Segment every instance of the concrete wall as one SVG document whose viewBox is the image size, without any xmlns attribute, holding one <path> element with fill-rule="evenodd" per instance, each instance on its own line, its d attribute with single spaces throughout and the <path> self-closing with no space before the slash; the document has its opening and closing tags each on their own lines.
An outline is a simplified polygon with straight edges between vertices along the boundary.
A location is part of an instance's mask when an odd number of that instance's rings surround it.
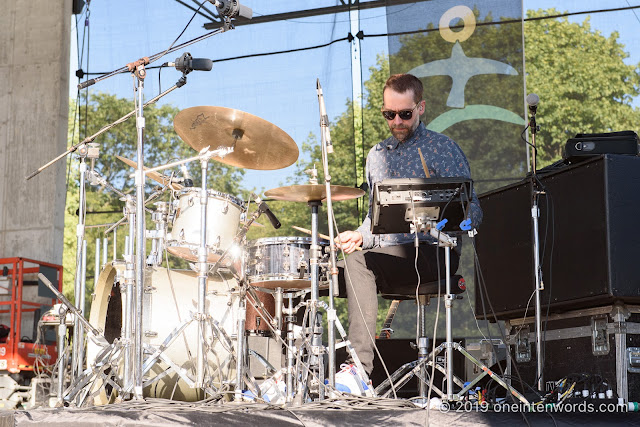
<svg viewBox="0 0 640 427">
<path fill-rule="evenodd" d="M 62 160 L 27 182 L 24 177 L 66 150 L 67 138 L 69 54 L 71 0 L 4 0 L 0 17 L 0 257 L 25 257 L 58 264 L 62 263 L 66 161 Z"/>
</svg>

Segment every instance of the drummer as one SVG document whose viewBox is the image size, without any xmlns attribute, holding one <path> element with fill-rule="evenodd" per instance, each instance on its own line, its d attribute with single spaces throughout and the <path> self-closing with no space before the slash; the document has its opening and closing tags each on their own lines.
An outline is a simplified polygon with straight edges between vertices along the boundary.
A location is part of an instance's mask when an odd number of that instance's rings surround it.
<svg viewBox="0 0 640 427">
<path fill-rule="evenodd" d="M 386 120 L 392 136 L 372 147 L 367 156 L 366 167 L 369 189 L 373 189 L 376 182 L 390 178 L 425 178 L 425 173 L 420 159 L 419 148 L 424 158 L 431 177 L 459 177 L 470 178 L 470 168 L 466 157 L 456 142 L 444 135 L 427 129 L 419 118 L 425 111 L 425 102 L 423 98 L 423 85 L 419 79 L 409 74 L 395 74 L 387 80 L 383 90 L 382 114 Z M 377 312 L 378 308 L 377 291 L 390 293 L 395 287 L 416 284 L 414 234 L 395 234 L 373 235 L 371 231 L 372 191 L 370 191 L 369 212 L 362 224 L 354 231 L 343 231 L 336 239 L 342 242 L 342 248 L 349 256 L 345 259 L 348 274 L 340 267 L 340 288 L 346 287 L 348 303 L 349 338 L 367 374 L 371 373 L 373 367 Z M 444 249 L 434 245 L 435 239 L 427 233 L 419 233 L 418 267 L 421 283 L 438 280 L 438 269 L 444 277 L 445 265 Z M 352 392 L 358 392 L 353 386 L 356 369 L 351 360 L 347 361 L 336 375 L 336 386 L 343 385 Z M 482 212 L 477 198 L 474 192 L 469 209 L 469 217 L 474 228 L 482 221 Z M 458 269 L 460 252 L 458 247 L 451 252 L 450 263 L 452 274 Z M 438 266 L 436 252 L 440 251 Z M 357 247 L 362 247 L 362 251 L 354 252 Z"/>
</svg>

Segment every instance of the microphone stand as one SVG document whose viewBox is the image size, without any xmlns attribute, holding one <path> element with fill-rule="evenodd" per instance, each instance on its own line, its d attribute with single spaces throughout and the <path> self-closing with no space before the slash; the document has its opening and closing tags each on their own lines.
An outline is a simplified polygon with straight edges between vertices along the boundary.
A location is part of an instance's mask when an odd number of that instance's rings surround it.
<svg viewBox="0 0 640 427">
<path fill-rule="evenodd" d="M 542 278 L 540 259 L 539 224 L 539 219 L 540 213 L 538 203 L 538 197 L 545 192 L 538 189 L 536 169 L 536 136 L 538 129 L 535 117 L 535 111 L 533 111 L 529 122 L 532 138 L 531 146 L 532 152 L 532 202 L 531 215 L 533 227 L 534 250 L 535 309 L 535 335 L 536 339 L 537 383 L 538 390 L 544 390 L 543 362 L 542 324 L 541 313 L 542 309 L 541 304 L 541 293 L 544 289 Z"/>
<path fill-rule="evenodd" d="M 329 122 L 325 106 L 322 89 L 318 78 L 317 80 L 317 87 L 320 115 L 322 158 L 323 171 L 325 180 L 325 189 L 327 196 L 327 211 L 329 238 L 330 254 L 330 269 L 329 300 L 327 316 L 328 316 L 328 379 L 330 387 L 335 387 L 335 376 L 336 372 L 335 361 L 336 356 L 335 351 L 335 331 L 336 311 L 334 305 L 334 298 L 335 294 L 338 290 L 338 271 L 336 263 L 336 247 L 334 241 L 334 234 L 333 213 L 331 193 L 331 177 L 329 173 L 328 162 L 328 154 L 333 152 L 330 137 Z M 315 236 L 315 240 L 311 241 L 313 245 L 317 245 L 317 233 Z M 313 287 L 315 282 L 311 281 Z"/>
</svg>

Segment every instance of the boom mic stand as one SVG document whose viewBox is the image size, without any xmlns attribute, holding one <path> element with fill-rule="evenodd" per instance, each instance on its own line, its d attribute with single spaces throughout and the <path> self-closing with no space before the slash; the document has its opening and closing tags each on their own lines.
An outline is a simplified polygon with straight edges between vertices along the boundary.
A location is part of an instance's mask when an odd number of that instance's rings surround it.
<svg viewBox="0 0 640 427">
<path fill-rule="evenodd" d="M 531 172 L 532 188 L 532 202 L 531 215 L 533 227 L 533 239 L 534 243 L 533 252 L 534 257 L 535 315 L 535 325 L 537 369 L 537 382 L 538 390 L 543 390 L 544 386 L 543 365 L 544 367 L 543 355 L 541 307 L 541 293 L 544 289 L 540 261 L 539 222 L 540 213 L 538 203 L 538 197 L 545 191 L 538 189 L 538 181 L 536 171 L 536 136 L 538 129 L 536 122 L 536 114 L 537 104 L 539 100 L 538 96 L 534 94 L 527 95 L 527 101 L 531 115 L 529 123 L 532 139 L 531 145 L 532 155 L 532 168 Z"/>
<path fill-rule="evenodd" d="M 324 101 L 323 94 L 319 79 L 317 79 L 317 88 L 321 122 L 320 120 L 321 131 L 322 163 L 325 182 L 325 189 L 327 196 L 327 210 L 330 252 L 329 277 L 330 281 L 329 285 L 328 324 L 328 363 L 329 367 L 328 372 L 328 379 L 330 387 L 335 387 L 335 356 L 335 329 L 336 311 L 334 305 L 334 296 L 338 289 L 338 271 L 336 263 L 336 249 L 334 241 L 333 213 L 331 193 L 331 177 L 329 173 L 328 162 L 328 154 L 333 153 L 333 149 L 330 137 L 329 122 Z M 315 239 L 312 243 L 317 246 L 317 233 Z"/>
</svg>

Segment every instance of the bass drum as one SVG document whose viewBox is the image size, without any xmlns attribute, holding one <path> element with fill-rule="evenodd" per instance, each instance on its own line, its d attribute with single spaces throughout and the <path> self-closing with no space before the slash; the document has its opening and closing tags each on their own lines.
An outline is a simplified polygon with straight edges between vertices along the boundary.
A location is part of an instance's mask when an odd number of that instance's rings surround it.
<svg viewBox="0 0 640 427">
<path fill-rule="evenodd" d="M 155 267 L 146 269 L 143 311 L 143 341 L 145 348 L 145 358 L 160 348 L 164 341 L 197 313 L 198 297 L 198 281 L 196 272 L 185 270 L 168 270 L 164 268 Z M 205 386 L 217 390 L 235 379 L 236 363 L 232 353 L 237 341 L 237 325 L 239 306 L 238 283 L 230 273 L 220 272 L 215 277 L 208 277 L 205 313 L 219 328 L 205 327 L 205 338 L 208 349 L 206 356 L 208 367 L 205 377 Z M 101 273 L 93 296 L 90 314 L 90 323 L 105 332 L 105 336 L 110 343 L 120 336 L 123 329 L 124 306 L 119 287 L 124 281 L 124 263 L 114 263 L 106 266 Z M 190 387 L 167 363 L 157 358 L 155 363 L 144 376 L 144 396 L 185 401 L 197 401 L 205 397 L 201 391 Z M 196 365 L 198 338 L 197 334 L 198 324 L 192 320 L 161 354 L 180 369 L 193 381 L 196 377 Z M 95 361 L 100 348 L 89 340 L 87 351 L 87 362 L 90 367 Z M 107 404 L 111 398 L 103 393 L 94 403 Z M 119 360 L 119 375 L 122 379 L 123 361 Z"/>
</svg>

